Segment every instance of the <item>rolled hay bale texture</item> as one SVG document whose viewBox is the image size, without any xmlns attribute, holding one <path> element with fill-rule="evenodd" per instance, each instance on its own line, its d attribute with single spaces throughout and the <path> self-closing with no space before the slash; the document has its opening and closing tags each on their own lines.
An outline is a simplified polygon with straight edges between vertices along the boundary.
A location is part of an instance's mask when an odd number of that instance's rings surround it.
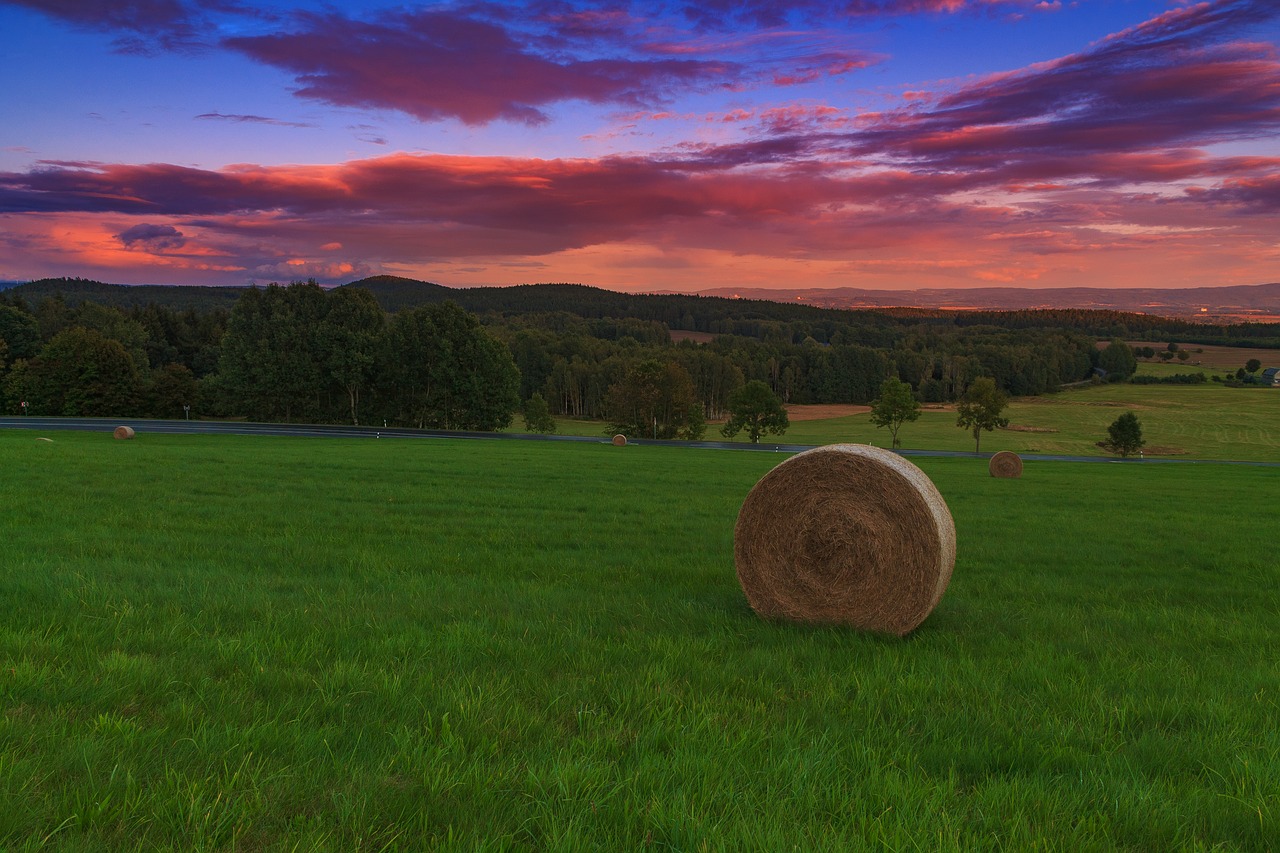
<svg viewBox="0 0 1280 853">
<path fill-rule="evenodd" d="M 992 477 L 1001 478 L 1020 478 L 1023 470 L 1023 462 L 1019 455 L 1011 451 L 1000 451 L 992 456 L 989 463 L 989 470 Z"/>
<path fill-rule="evenodd" d="M 115 428 L 113 434 L 115 439 L 122 440 L 127 440 L 135 437 L 135 430 L 131 427 L 123 425 Z"/>
<path fill-rule="evenodd" d="M 626 436 L 622 434 L 615 434 L 612 439 L 612 444 L 615 446 L 622 447 L 626 445 L 627 441 Z"/>
<path fill-rule="evenodd" d="M 749 492 L 736 521 L 734 555 L 738 579 L 752 608 L 762 617 L 849 625 L 863 630 L 905 635 L 921 624 L 941 599 L 951 578 L 956 552 L 955 524 L 944 499 L 924 472 L 897 454 L 871 446 L 845 444 L 820 447 L 792 456 L 767 473 Z"/>
</svg>

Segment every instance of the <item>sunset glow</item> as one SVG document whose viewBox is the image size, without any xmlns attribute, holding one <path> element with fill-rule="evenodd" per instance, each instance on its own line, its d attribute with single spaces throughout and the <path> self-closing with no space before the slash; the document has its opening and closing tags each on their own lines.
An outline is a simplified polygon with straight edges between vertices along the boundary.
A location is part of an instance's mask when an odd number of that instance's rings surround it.
<svg viewBox="0 0 1280 853">
<path fill-rule="evenodd" d="M 86 0 L 0 0 L 0 27 L 9 35 L 0 83 L 0 279 L 79 276 L 120 283 L 237 284 L 314 278 L 332 284 L 385 272 L 458 286 L 576 281 L 615 289 L 693 291 L 717 287 L 1174 287 L 1280 281 L 1280 5 L 1273 0 L 1038 2 L 1018 0 L 770 0 L 646 3 L 617 0 L 531 0 L 521 3 L 340 3 L 324 11 L 286 3 L 246 6 L 201 0 L 108 4 Z"/>
</svg>

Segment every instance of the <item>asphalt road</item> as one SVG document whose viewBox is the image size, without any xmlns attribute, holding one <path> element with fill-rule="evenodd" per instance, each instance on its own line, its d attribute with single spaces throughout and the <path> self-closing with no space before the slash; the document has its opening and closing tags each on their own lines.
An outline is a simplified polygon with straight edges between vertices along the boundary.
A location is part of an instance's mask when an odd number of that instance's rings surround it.
<svg viewBox="0 0 1280 853">
<path fill-rule="evenodd" d="M 474 439 L 610 443 L 608 437 L 431 430 L 361 426 L 274 424 L 221 421 L 75 418 L 29 416 L 0 418 L 0 429 L 27 429 L 37 431 L 73 430 L 111 432 L 118 426 L 128 425 L 138 433 L 259 435 L 264 436 L 393 439 Z M 1021 454 L 1023 461 L 1055 461 L 1126 464 L 1214 464 L 1262 467 L 1280 467 L 1280 462 L 1172 459 L 1168 458 L 1118 459 L 1105 457 Z M 628 438 L 628 445 L 647 445 L 756 452 L 797 453 L 813 448 L 809 445 L 775 444 L 757 444 L 711 441 L 670 441 Z M 991 454 L 965 452 L 903 449 L 898 451 L 903 456 L 989 459 Z"/>
</svg>

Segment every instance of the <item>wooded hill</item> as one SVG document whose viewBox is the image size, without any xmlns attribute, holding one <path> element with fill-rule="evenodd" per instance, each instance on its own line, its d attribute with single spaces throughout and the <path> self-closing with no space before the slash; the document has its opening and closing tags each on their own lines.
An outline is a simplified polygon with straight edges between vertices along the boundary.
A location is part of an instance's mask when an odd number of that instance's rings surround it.
<svg viewBox="0 0 1280 853">
<path fill-rule="evenodd" d="M 664 434 L 692 436 L 703 420 L 723 418 L 734 390 L 758 380 L 785 403 L 870 403 L 888 378 L 901 379 L 921 402 L 957 401 L 978 378 L 988 377 L 1010 396 L 1038 395 L 1090 377 L 1101 366 L 1114 381 L 1128 374 L 1100 361 L 1098 338 L 1264 346 L 1280 344 L 1280 325 L 1212 327 L 1148 315 L 1074 309 L 1003 312 L 825 309 L 806 305 L 690 295 L 626 294 L 569 283 L 458 289 L 403 278 L 374 277 L 325 291 L 313 282 L 245 288 L 112 285 L 77 279 L 50 279 L 0 291 L 0 408 L 12 415 L 23 400 L 32 414 L 177 416 L 193 400 L 193 415 L 310 422 L 392 422 L 413 426 L 493 428 L 508 423 L 516 405 L 539 398 L 552 414 L 624 423 L 622 412 L 643 397 L 648 408 L 629 420 L 653 425 L 658 410 Z M 705 343 L 673 339 L 672 331 L 703 332 Z"/>
<path fill-rule="evenodd" d="M 176 311 L 195 310 L 201 312 L 219 309 L 230 310 L 248 287 L 226 287 L 171 285 L 130 285 L 110 284 L 82 278 L 47 278 L 16 285 L 4 292 L 8 298 L 20 298 L 32 306 L 45 298 L 60 298 L 70 307 L 76 307 L 86 302 L 123 309 L 155 304 Z"/>
<path fill-rule="evenodd" d="M 454 288 L 397 276 L 373 276 L 341 286 L 368 289 L 388 313 L 451 301 L 473 313 L 503 318 L 564 313 L 586 319 L 631 319 L 660 323 L 670 330 L 762 337 L 772 323 L 802 324 L 818 342 L 829 342 L 834 328 L 887 329 L 917 324 L 996 327 L 1006 329 L 1049 328 L 1078 331 L 1101 338 L 1117 336 L 1145 340 L 1175 339 L 1186 343 L 1280 348 L 1280 324 L 1252 323 L 1209 325 L 1151 314 L 1089 309 L 1025 309 L 1010 311 L 947 310 L 911 308 L 838 309 L 763 300 L 694 295 L 622 293 L 580 284 L 552 283 L 494 287 Z M 87 301 L 124 309 L 154 304 L 176 311 L 230 310 L 248 287 L 110 284 L 79 278 L 49 278 L 18 285 L 5 292 L 32 305 L 45 297 L 59 297 L 71 308 Z"/>
</svg>

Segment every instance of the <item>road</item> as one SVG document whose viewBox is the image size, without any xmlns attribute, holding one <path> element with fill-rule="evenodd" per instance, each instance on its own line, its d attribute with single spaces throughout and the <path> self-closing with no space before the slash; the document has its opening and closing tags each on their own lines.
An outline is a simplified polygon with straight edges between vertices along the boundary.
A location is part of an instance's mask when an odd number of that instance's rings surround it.
<svg viewBox="0 0 1280 853">
<path fill-rule="evenodd" d="M 395 439 L 470 439 L 556 441 L 563 442 L 608 443 L 608 437 L 432 430 L 361 426 L 276 424 L 223 421 L 75 418 L 29 416 L 25 417 L 0 417 L 0 429 L 27 429 L 37 431 L 73 430 L 111 432 L 119 425 L 131 426 L 137 433 L 194 434 L 204 435 L 219 434 L 297 437 Z M 1261 467 L 1280 467 L 1280 462 L 1154 458 L 1144 459 L 1118 459 L 1105 457 L 1032 454 L 1020 454 L 1023 461 L 1054 461 L 1125 464 L 1207 464 Z M 811 445 L 768 444 L 710 441 L 670 441 L 628 438 L 628 444 L 755 452 L 796 453 L 811 449 Z M 896 452 L 904 456 L 988 459 L 991 454 L 950 451 L 902 449 Z"/>
</svg>

